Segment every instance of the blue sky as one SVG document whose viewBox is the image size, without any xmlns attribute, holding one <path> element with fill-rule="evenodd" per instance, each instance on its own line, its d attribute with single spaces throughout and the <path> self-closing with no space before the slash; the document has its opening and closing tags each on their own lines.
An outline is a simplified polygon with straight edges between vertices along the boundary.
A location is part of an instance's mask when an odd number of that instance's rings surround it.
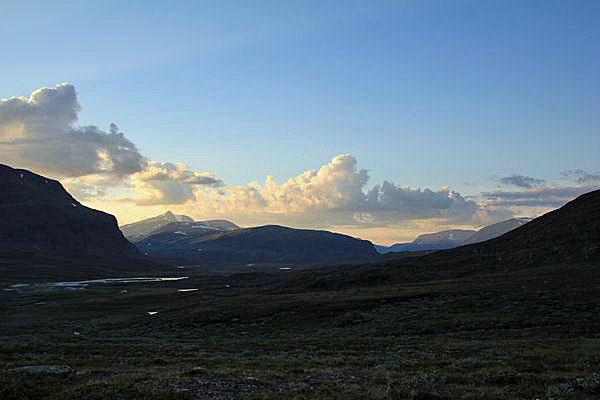
<svg viewBox="0 0 600 400">
<path fill-rule="evenodd" d="M 35 89 L 69 81 L 76 88 L 81 109 L 78 125 L 95 125 L 107 131 L 112 121 L 151 160 L 187 163 L 191 170 L 212 172 L 229 185 L 243 185 L 273 175 L 277 183 L 328 163 L 337 154 L 350 154 L 370 173 L 369 186 L 388 180 L 398 185 L 436 189 L 445 184 L 467 197 L 498 189 L 498 178 L 518 174 L 553 181 L 564 171 L 578 169 L 594 174 L 600 169 L 600 73 L 600 3 L 596 1 L 355 1 L 218 1 L 146 1 L 142 2 L 104 1 L 34 1 L 4 4 L 0 22 L 3 38 L 0 97 L 29 96 Z"/>
</svg>

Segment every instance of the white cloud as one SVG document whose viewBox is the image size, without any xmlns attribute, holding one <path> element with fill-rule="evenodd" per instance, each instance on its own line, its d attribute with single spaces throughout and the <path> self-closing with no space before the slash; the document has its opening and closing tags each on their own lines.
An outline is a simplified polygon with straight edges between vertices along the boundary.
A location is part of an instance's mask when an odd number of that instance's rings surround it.
<svg viewBox="0 0 600 400">
<path fill-rule="evenodd" d="M 196 186 L 217 187 L 223 183 L 212 174 L 192 172 L 185 164 L 163 163 L 149 160 L 140 153 L 135 145 L 120 132 L 116 124 L 111 124 L 108 132 L 93 126 L 75 126 L 80 108 L 75 87 L 67 82 L 51 88 L 36 89 L 29 97 L 15 97 L 0 100 L 0 161 L 15 167 L 24 168 L 56 178 L 65 180 L 75 196 L 83 200 L 106 195 L 106 188 L 126 185 L 138 189 L 140 195 L 132 199 L 142 205 L 159 204 L 179 204 L 194 198 L 193 191 Z"/>
<path fill-rule="evenodd" d="M 94 126 L 74 127 L 80 108 L 74 86 L 65 82 L 52 88 L 42 88 L 35 91 L 28 97 L 14 97 L 0 101 L 0 158 L 3 162 L 20 167 L 30 169 L 56 177 L 76 177 L 97 174 L 111 175 L 120 178 L 141 171 L 145 165 L 145 160 L 134 144 L 123 135 L 113 123 L 108 133 Z"/>
<path fill-rule="evenodd" d="M 383 226 L 404 221 L 424 219 L 436 219 L 461 223 L 479 223 L 482 217 L 494 219 L 478 206 L 476 202 L 444 187 L 438 190 L 401 187 L 387 181 L 368 190 L 366 188 L 369 178 L 367 170 L 357 168 L 357 160 L 350 154 L 334 156 L 331 161 L 317 170 L 309 170 L 278 185 L 270 175 L 266 179 L 263 185 L 254 182 L 246 186 L 228 186 L 219 191 L 198 192 L 197 200 L 194 205 L 203 210 L 226 215 L 252 215 L 259 216 L 264 220 L 276 218 L 281 221 L 311 223 L 315 226 Z"/>
<path fill-rule="evenodd" d="M 204 187 L 219 187 L 223 185 L 222 181 L 216 178 L 213 174 L 205 173 L 197 173 L 190 170 L 186 164 L 180 163 L 175 164 L 150 161 L 144 170 L 132 175 L 130 181 L 132 186 L 137 189 L 139 195 L 129 200 L 139 205 L 165 205 L 182 204 L 188 201 L 196 199 L 194 189 L 199 186 Z"/>
</svg>

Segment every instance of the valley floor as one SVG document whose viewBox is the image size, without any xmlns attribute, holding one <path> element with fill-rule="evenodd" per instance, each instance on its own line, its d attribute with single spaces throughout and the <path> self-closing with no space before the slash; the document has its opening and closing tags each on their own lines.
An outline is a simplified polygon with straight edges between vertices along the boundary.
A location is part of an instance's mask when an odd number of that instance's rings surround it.
<svg viewBox="0 0 600 400">
<path fill-rule="evenodd" d="M 310 292 L 284 290 L 282 275 L 267 273 L 241 274 L 209 274 L 186 269 L 187 280 L 168 282 L 91 285 L 81 290 L 0 290 L 0 399 L 440 399 L 598 399 L 600 388 L 600 266 L 587 264 L 556 266 L 502 274 L 486 274 L 451 280 L 410 283 L 391 286 Z M 72 375 L 30 374 L 16 368 L 33 365 L 67 365 L 75 371 Z M 198 291 L 176 291 L 194 288 Z"/>
</svg>

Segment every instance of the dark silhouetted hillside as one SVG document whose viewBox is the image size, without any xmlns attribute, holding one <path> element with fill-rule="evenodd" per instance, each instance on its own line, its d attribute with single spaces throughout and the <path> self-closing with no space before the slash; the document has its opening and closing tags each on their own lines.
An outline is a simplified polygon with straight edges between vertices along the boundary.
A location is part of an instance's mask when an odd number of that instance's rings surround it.
<svg viewBox="0 0 600 400">
<path fill-rule="evenodd" d="M 59 182 L 21 169 L 14 169 L 5 165 L 0 165 L 0 246 L 3 252 L 12 251 L 25 251 L 55 255 L 129 257 L 141 256 L 134 246 L 126 240 L 118 228 L 115 216 L 83 206 L 68 193 Z"/>
<path fill-rule="evenodd" d="M 429 257 L 440 260 L 466 257 L 475 261 L 509 266 L 530 265 L 539 265 L 557 262 L 570 262 L 583 261 L 600 258 L 600 189 L 582 195 L 556 210 L 539 217 L 499 237 L 483 242 L 447 251 L 443 251 Z"/>
<path fill-rule="evenodd" d="M 406 257 L 407 253 L 391 253 L 384 256 L 384 261 L 375 260 L 369 263 L 349 263 L 345 266 L 324 268 L 312 271 L 308 274 L 298 274 L 285 284 L 286 288 L 300 291 L 311 290 L 327 290 L 348 287 L 371 286 L 384 286 L 401 282 L 452 279 L 482 273 L 502 274 L 529 269 L 534 271 L 540 268 L 547 272 L 556 269 L 564 270 L 565 266 L 581 263 L 597 264 L 600 260 L 600 189 L 583 195 L 556 210 L 539 217 L 499 237 L 483 242 L 447 250 L 441 250 L 431 253 L 424 252 L 421 256 Z"/>
<path fill-rule="evenodd" d="M 297 229 L 275 225 L 259 226 L 223 232 L 205 233 L 196 235 L 181 233 L 161 232 L 153 235 L 137 243 L 138 248 L 149 255 L 174 262 L 202 264 L 206 263 L 219 264 L 278 263 L 328 263 L 357 258 L 373 257 L 377 255 L 371 242 L 332 232 L 315 230 Z"/>
<path fill-rule="evenodd" d="M 519 227 L 531 221 L 531 218 L 512 218 L 507 220 L 483 227 L 466 240 L 459 245 L 465 245 L 478 243 L 482 242 L 498 237 Z"/>
</svg>

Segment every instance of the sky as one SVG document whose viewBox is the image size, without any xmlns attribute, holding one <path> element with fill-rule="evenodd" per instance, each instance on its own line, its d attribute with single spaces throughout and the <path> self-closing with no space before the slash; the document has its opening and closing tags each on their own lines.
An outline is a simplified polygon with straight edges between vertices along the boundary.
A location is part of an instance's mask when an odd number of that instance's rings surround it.
<svg viewBox="0 0 600 400">
<path fill-rule="evenodd" d="M 83 204 L 115 214 L 121 225 L 170 210 L 200 219 L 225 218 L 244 226 L 273 223 L 338 231 L 385 244 L 411 240 L 419 234 L 457 227 L 473 229 L 514 216 L 538 216 L 585 192 L 600 188 L 600 30 L 598 1 L 292 1 L 142 1 L 57 1 L 10 2 L 1 6 L 0 33 L 4 39 L 0 67 L 0 162 L 56 178 Z"/>
</svg>

